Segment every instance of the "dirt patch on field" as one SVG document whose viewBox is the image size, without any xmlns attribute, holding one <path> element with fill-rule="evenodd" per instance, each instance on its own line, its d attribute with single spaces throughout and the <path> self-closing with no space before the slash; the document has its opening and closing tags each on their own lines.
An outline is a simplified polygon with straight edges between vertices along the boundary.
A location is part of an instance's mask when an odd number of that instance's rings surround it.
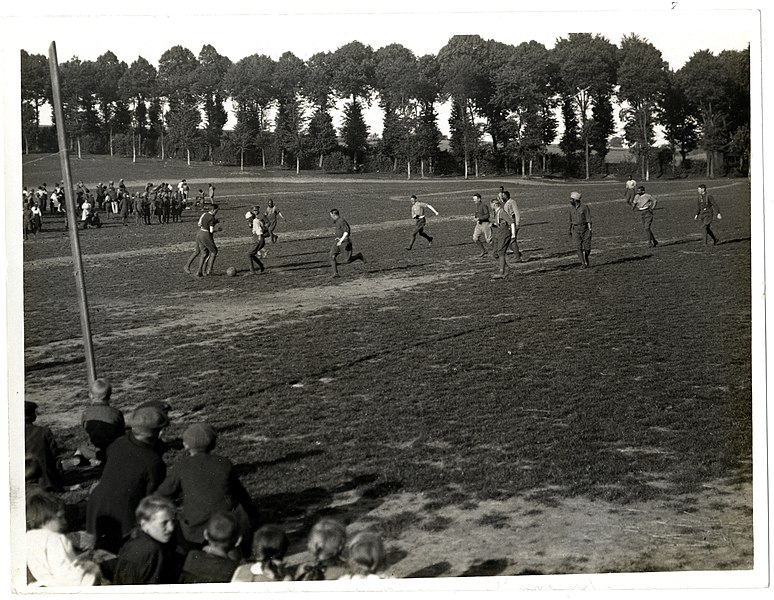
<svg viewBox="0 0 774 600">
<path fill-rule="evenodd" d="M 709 486 L 707 495 L 685 496 L 671 502 L 642 502 L 625 505 L 579 498 L 562 499 L 549 506 L 521 497 L 500 501 L 465 502 L 433 510 L 429 497 L 421 494 L 395 494 L 361 520 L 351 525 L 352 530 L 375 525 L 397 539 L 387 546 L 392 555 L 404 557 L 389 566 L 388 573 L 395 577 L 446 577 L 484 575 L 526 575 L 615 573 L 713 569 L 722 564 L 725 569 L 752 569 L 752 533 L 749 528 L 749 515 L 752 510 L 752 489 L 750 484 L 733 485 L 722 481 Z M 335 498 L 332 504 L 340 508 L 361 499 L 349 490 L 347 498 Z"/>
</svg>

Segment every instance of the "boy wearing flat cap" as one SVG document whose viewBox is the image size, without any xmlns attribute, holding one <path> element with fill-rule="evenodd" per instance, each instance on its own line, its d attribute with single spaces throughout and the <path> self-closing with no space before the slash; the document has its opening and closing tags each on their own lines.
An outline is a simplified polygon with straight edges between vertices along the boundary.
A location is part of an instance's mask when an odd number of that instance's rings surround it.
<svg viewBox="0 0 774 600">
<path fill-rule="evenodd" d="M 591 248 L 592 226 L 590 211 L 587 205 L 581 201 L 582 195 L 580 192 L 574 191 L 570 195 L 570 200 L 571 206 L 569 210 L 569 214 L 570 226 L 569 235 L 572 236 L 573 242 L 581 262 L 581 269 L 589 268 L 589 257 Z"/>
<path fill-rule="evenodd" d="M 206 423 L 197 423 L 188 427 L 183 434 L 183 444 L 188 453 L 173 466 L 168 476 L 157 490 L 157 494 L 179 502 L 181 506 L 180 517 L 181 545 L 188 550 L 201 548 L 205 542 L 204 532 L 208 521 L 213 514 L 222 511 L 234 514 L 239 522 L 241 539 L 249 541 L 258 516 L 250 496 L 240 481 L 229 458 L 211 453 L 216 444 L 217 436 L 213 428 Z"/>
<path fill-rule="evenodd" d="M 157 446 L 160 431 L 170 423 L 168 417 L 162 409 L 156 406 L 144 406 L 135 409 L 127 418 L 126 425 L 132 429 L 107 447 L 105 467 L 99 482 L 90 495 L 87 502 L 86 531 L 95 537 L 95 547 L 117 554 L 125 538 L 136 525 L 135 510 L 143 498 L 154 493 L 166 476 L 166 467 Z"/>
</svg>

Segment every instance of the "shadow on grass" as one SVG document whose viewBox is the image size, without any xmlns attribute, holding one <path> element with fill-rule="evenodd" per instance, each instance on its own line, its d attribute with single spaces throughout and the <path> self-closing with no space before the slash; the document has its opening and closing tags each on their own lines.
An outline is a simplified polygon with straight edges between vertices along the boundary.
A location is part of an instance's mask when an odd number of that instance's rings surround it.
<svg viewBox="0 0 774 600">
<path fill-rule="evenodd" d="M 29 365 L 25 365 L 25 373 L 37 371 L 60 366 L 79 364 L 85 362 L 85 357 L 79 356 L 65 360 L 58 360 L 42 361 Z"/>
<path fill-rule="evenodd" d="M 495 576 L 500 574 L 507 568 L 508 564 L 507 559 L 489 559 L 473 565 L 460 575 L 462 577 Z"/>
<path fill-rule="evenodd" d="M 276 269 L 286 270 L 290 271 L 297 270 L 304 270 L 317 269 L 326 267 L 330 266 L 328 262 L 320 261 L 310 261 L 308 262 L 299 262 L 276 265 Z"/>
<path fill-rule="evenodd" d="M 300 543 L 304 542 L 309 531 L 315 523 L 324 517 L 337 519 L 346 525 L 353 522 L 381 505 L 386 497 L 394 494 L 402 488 L 402 482 L 388 481 L 371 485 L 378 477 L 377 473 L 357 476 L 332 489 L 313 487 L 304 490 L 275 494 L 254 498 L 255 504 L 259 507 L 264 521 L 283 523 L 290 538 Z M 360 488 L 367 486 L 356 500 L 350 503 L 343 503 L 332 506 L 335 494 Z"/>
<path fill-rule="evenodd" d="M 304 256 L 313 255 L 324 255 L 328 253 L 323 250 L 319 251 L 317 251 L 303 252 L 283 255 L 283 256 L 288 257 Z"/>
<path fill-rule="evenodd" d="M 262 467 L 266 467 L 296 461 L 313 456 L 319 455 L 325 452 L 321 449 L 315 449 L 306 451 L 292 452 L 278 458 L 270 460 L 260 460 L 247 463 L 240 463 L 235 465 L 235 471 L 237 475 L 241 477 L 247 475 L 257 472 Z"/>
<path fill-rule="evenodd" d="M 382 269 L 371 270 L 367 272 L 373 274 L 380 273 L 387 273 L 395 271 L 400 271 L 411 270 L 426 266 L 426 265 L 430 263 L 419 263 L 421 264 L 416 264 L 396 266 Z"/>
<path fill-rule="evenodd" d="M 733 238 L 726 240 L 719 240 L 717 245 L 723 245 L 739 243 L 745 242 L 749 242 L 751 241 L 751 237 L 744 237 L 742 238 Z"/>
<path fill-rule="evenodd" d="M 445 560 L 428 566 L 406 575 L 406 578 L 430 578 L 439 577 L 449 572 L 451 568 L 451 564 Z"/>
<path fill-rule="evenodd" d="M 550 222 L 546 221 L 543 221 L 539 222 L 531 222 L 519 225 L 520 230 L 522 228 L 534 226 L 547 224 L 551 224 Z"/>
<path fill-rule="evenodd" d="M 659 242 L 657 246 L 664 247 L 675 246 L 700 242 L 701 240 L 694 238 L 689 238 L 685 239 L 675 240 L 664 242 Z"/>
<path fill-rule="evenodd" d="M 652 258 L 652 254 L 647 255 L 642 255 L 626 257 L 611 260 L 603 262 L 591 263 L 591 268 L 597 268 L 610 265 L 623 264 L 645 260 Z"/>
</svg>

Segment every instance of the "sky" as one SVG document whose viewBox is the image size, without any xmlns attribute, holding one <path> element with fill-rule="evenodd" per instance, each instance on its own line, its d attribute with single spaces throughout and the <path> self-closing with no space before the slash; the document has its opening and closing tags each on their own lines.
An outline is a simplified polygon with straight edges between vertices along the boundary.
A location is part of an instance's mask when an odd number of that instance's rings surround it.
<svg viewBox="0 0 774 600">
<path fill-rule="evenodd" d="M 158 12 L 157 3 L 138 0 L 121 9 L 123 14 L 105 14 L 105 3 L 80 2 L 81 14 L 65 14 L 59 4 L 48 14 L 38 5 L 16 8 L 16 16 L 7 16 L 3 47 L 13 53 L 22 48 L 31 53 L 48 54 L 49 43 L 55 40 L 60 64 L 76 56 L 82 60 L 92 60 L 109 50 L 129 65 L 141 55 L 156 66 L 162 53 L 179 44 L 198 54 L 204 44 L 210 44 L 234 62 L 251 54 L 266 54 L 276 59 L 288 49 L 304 60 L 319 51 L 332 51 L 354 39 L 375 48 L 398 42 L 418 55 L 437 53 L 454 34 L 476 34 L 513 45 L 534 39 L 549 48 L 570 32 L 588 32 L 602 35 L 617 45 L 625 34 L 637 33 L 655 45 L 673 70 L 680 68 L 697 50 L 708 49 L 715 53 L 727 49 L 742 50 L 749 44 L 759 44 L 759 14 L 737 2 L 733 10 L 718 2 L 650 2 L 646 11 L 641 2 L 583 2 L 584 11 L 577 11 L 578 3 L 547 2 L 544 11 L 521 11 L 512 4 L 496 0 L 487 2 L 487 9 L 471 10 L 471 3 L 444 2 L 444 11 L 418 10 L 416 2 L 390 1 L 390 12 L 362 12 L 364 3 L 336 2 L 336 12 L 323 12 L 319 2 L 296 2 L 288 9 L 243 8 L 233 2 L 212 15 L 212 3 L 186 2 L 182 11 L 167 3 L 164 12 Z M 372 133 L 382 133 L 382 112 L 375 103 L 364 112 Z M 443 133 L 448 133 L 448 111 L 441 107 L 438 121 Z M 340 114 L 334 113 L 334 124 L 339 125 Z M 232 116 L 226 128 L 235 124 Z"/>
</svg>

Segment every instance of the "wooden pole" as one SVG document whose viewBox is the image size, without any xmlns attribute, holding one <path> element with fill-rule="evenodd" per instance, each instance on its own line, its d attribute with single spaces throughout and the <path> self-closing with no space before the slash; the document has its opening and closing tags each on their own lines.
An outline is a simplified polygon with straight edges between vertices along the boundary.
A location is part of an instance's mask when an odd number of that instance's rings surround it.
<svg viewBox="0 0 774 600">
<path fill-rule="evenodd" d="M 49 49 L 49 65 L 53 96 L 53 106 L 56 123 L 60 162 L 65 187 L 66 217 L 73 261 L 73 270 L 76 283 L 85 356 L 89 388 L 96 378 L 96 370 L 92 342 L 87 299 L 83 273 L 81 254 L 79 240 L 74 190 L 67 147 L 64 116 L 62 106 L 58 64 L 55 42 L 51 42 Z"/>
</svg>

